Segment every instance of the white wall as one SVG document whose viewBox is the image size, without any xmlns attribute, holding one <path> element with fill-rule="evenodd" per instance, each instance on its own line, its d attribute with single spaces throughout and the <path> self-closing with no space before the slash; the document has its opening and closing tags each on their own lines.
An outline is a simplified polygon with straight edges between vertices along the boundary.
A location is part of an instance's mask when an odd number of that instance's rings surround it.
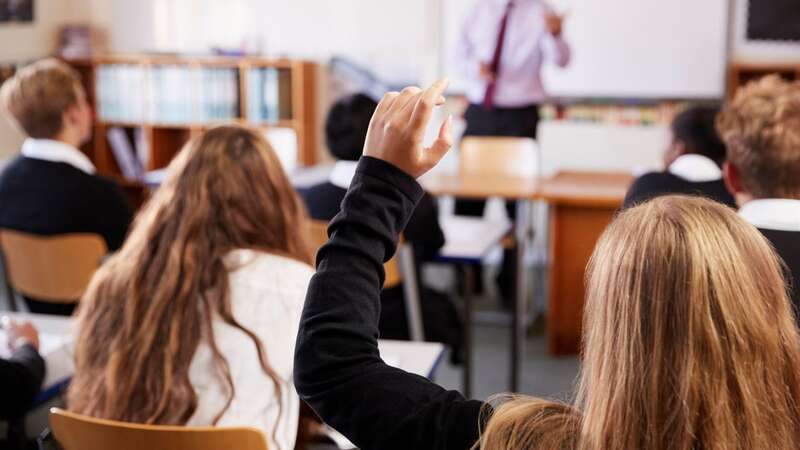
<svg viewBox="0 0 800 450">
<path fill-rule="evenodd" d="M 104 22 L 109 29 L 111 49 L 118 52 L 164 51 L 205 52 L 211 47 L 246 48 L 272 56 L 290 56 L 324 61 L 334 55 L 344 55 L 377 69 L 380 76 L 395 81 L 427 79 L 432 68 L 437 66 L 438 47 L 431 20 L 435 20 L 436 2 L 429 0 L 342 0 L 330 1 L 308 0 L 148 0 L 108 0 L 110 7 Z"/>
</svg>

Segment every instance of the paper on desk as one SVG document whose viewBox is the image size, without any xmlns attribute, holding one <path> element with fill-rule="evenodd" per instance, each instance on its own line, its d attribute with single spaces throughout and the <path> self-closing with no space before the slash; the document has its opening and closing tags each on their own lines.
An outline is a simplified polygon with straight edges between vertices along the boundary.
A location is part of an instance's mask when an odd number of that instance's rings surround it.
<svg viewBox="0 0 800 450">
<path fill-rule="evenodd" d="M 501 240 L 511 229 L 511 223 L 507 220 L 486 220 L 482 218 L 458 216 L 450 216 L 442 219 L 441 224 L 445 237 L 445 245 L 439 253 L 443 256 L 453 258 L 479 259 L 484 257 L 492 247 L 498 244 Z"/>
</svg>

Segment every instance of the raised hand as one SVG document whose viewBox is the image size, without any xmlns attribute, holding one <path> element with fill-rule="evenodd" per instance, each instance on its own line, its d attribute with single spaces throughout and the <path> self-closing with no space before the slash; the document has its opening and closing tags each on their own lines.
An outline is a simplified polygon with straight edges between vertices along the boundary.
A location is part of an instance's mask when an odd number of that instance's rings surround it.
<svg viewBox="0 0 800 450">
<path fill-rule="evenodd" d="M 562 34 L 564 17 L 553 12 L 546 12 L 544 17 L 545 25 L 549 33 L 553 36 L 558 37 Z"/>
<path fill-rule="evenodd" d="M 415 178 L 419 177 L 435 166 L 444 156 L 452 145 L 452 116 L 448 117 L 441 125 L 437 139 L 430 147 L 424 148 L 422 144 L 426 129 L 435 107 L 444 103 L 443 93 L 448 85 L 448 79 L 441 79 L 425 90 L 415 87 L 409 87 L 400 92 L 388 92 L 379 103 L 370 124 L 364 148 L 364 155 L 383 160 L 390 163 Z"/>
</svg>

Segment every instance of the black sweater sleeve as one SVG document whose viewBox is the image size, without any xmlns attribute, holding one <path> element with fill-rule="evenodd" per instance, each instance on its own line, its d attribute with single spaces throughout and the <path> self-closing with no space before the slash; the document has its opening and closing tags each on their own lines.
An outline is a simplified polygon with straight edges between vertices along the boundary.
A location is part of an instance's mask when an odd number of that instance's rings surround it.
<svg viewBox="0 0 800 450">
<path fill-rule="evenodd" d="M 439 217 L 438 208 L 435 200 L 430 194 L 425 193 L 418 203 L 405 229 L 405 236 L 408 241 L 414 244 L 417 249 L 423 251 L 425 257 L 433 255 L 445 245 L 445 237 L 442 229 L 439 223 Z"/>
<path fill-rule="evenodd" d="M 469 449 L 478 439 L 482 402 L 466 400 L 456 391 L 447 391 L 426 379 L 388 366 L 381 360 L 377 345 L 380 310 L 380 291 L 384 278 L 383 263 L 392 256 L 400 233 L 424 192 L 415 180 L 386 162 L 363 156 L 339 213 L 330 224 L 328 242 L 318 254 L 316 275 L 311 280 L 301 321 L 295 356 L 295 383 L 301 398 L 309 404 L 324 421 L 348 437 L 361 449 Z"/>
<path fill-rule="evenodd" d="M 0 388 L 2 400 L 0 404 L 0 420 L 11 420 L 21 417 L 30 406 L 39 391 L 45 375 L 45 363 L 34 347 L 26 345 L 17 350 L 10 359 L 0 359 Z"/>
</svg>

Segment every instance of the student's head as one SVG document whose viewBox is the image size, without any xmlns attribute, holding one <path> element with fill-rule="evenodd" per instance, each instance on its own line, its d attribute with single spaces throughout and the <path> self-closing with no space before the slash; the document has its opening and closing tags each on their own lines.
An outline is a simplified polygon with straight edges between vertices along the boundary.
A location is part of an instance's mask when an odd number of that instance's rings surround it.
<svg viewBox="0 0 800 450">
<path fill-rule="evenodd" d="M 60 140 L 79 147 L 91 137 L 92 125 L 92 113 L 78 74 L 66 64 L 55 59 L 45 59 L 20 69 L 15 75 L 4 83 L 0 92 L 3 106 L 27 135 L 32 138 Z"/>
<path fill-rule="evenodd" d="M 139 215 L 123 248 L 96 273 L 81 303 L 79 312 L 80 332 L 76 349 L 76 373 L 68 394 L 69 407 L 78 412 L 103 418 L 144 423 L 185 424 L 197 407 L 197 396 L 188 378 L 189 366 L 201 340 L 215 348 L 212 321 L 215 317 L 248 335 L 258 349 L 264 373 L 274 381 L 277 393 L 280 389 L 279 378 L 268 362 L 263 343 L 234 319 L 229 294 L 228 272 L 236 269 L 226 257 L 234 249 L 252 249 L 276 254 L 307 263 L 312 260 L 305 238 L 305 211 L 270 145 L 258 132 L 239 126 L 222 126 L 212 129 L 188 143 L 169 166 L 167 178 Z M 215 351 L 213 358 L 221 376 L 229 386 L 229 400 L 234 396 L 230 370 L 223 355 Z"/>
<path fill-rule="evenodd" d="M 708 106 L 691 106 L 677 115 L 671 125 L 671 142 L 664 154 L 664 162 L 667 167 L 679 157 L 688 154 L 696 154 L 704 156 L 712 160 L 722 167 L 726 157 L 726 149 L 715 128 L 715 119 L 720 109 Z"/>
<path fill-rule="evenodd" d="M 522 399 L 501 407 L 488 424 L 484 449 L 538 448 L 610 450 L 641 449 L 680 449 L 797 448 L 800 443 L 800 341 L 781 270 L 781 264 L 764 237 L 729 208 L 702 198 L 664 196 L 621 213 L 602 235 L 587 270 L 587 295 L 584 318 L 582 370 L 575 407 Z M 546 429 L 550 446 L 532 443 Z"/>
<path fill-rule="evenodd" d="M 345 97 L 339 100 L 333 105 L 328 114 L 325 127 L 327 144 L 333 156 L 339 160 L 356 161 L 361 157 L 369 125 L 377 106 L 376 101 L 364 94 L 357 94 Z"/>
<path fill-rule="evenodd" d="M 753 199 L 768 198 L 787 198 L 800 199 L 800 83 L 784 81 L 777 76 L 770 76 L 742 87 L 732 101 L 725 106 L 718 120 L 718 129 L 728 148 L 728 161 L 724 170 L 726 184 L 740 205 Z"/>
</svg>

